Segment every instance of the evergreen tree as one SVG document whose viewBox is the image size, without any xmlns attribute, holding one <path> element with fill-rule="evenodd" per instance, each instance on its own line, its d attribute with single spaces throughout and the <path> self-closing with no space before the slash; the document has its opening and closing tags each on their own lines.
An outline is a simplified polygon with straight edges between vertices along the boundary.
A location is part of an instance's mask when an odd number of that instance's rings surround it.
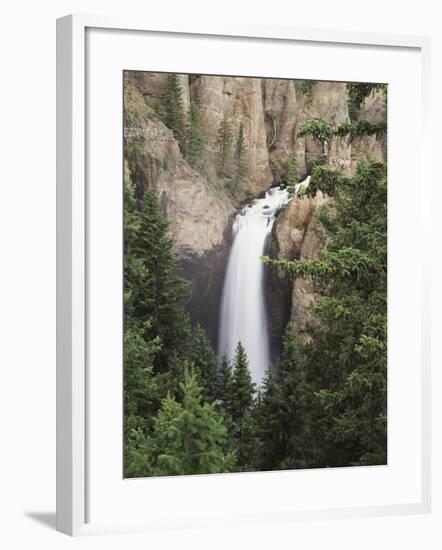
<svg viewBox="0 0 442 550">
<path fill-rule="evenodd" d="M 166 119 L 166 125 L 171 128 L 177 141 L 182 149 L 184 149 L 185 143 L 185 120 L 181 85 L 177 74 L 168 74 L 167 79 L 167 89 L 164 101 L 165 105 Z"/>
<path fill-rule="evenodd" d="M 233 452 L 235 449 L 234 434 L 233 423 L 230 414 L 232 375 L 232 371 L 231 364 L 226 354 L 224 352 L 221 357 L 219 365 L 217 369 L 217 388 L 216 392 L 217 400 L 217 408 L 220 413 L 223 416 L 225 424 L 228 430 L 229 442 L 229 447 Z"/>
<path fill-rule="evenodd" d="M 236 462 L 235 471 L 244 472 L 256 471 L 259 467 L 259 456 L 260 442 L 257 431 L 255 411 L 254 408 L 245 411 L 240 422 L 231 422 L 230 428 L 231 434 L 231 445 L 234 450 Z"/>
<path fill-rule="evenodd" d="M 295 191 L 295 187 L 299 180 L 299 168 L 298 157 L 295 149 L 290 156 L 287 164 L 286 181 L 287 189 L 291 197 Z"/>
<path fill-rule="evenodd" d="M 231 152 L 232 142 L 232 133 L 229 121 L 228 120 L 227 115 L 224 115 L 219 127 L 218 132 L 217 142 L 218 158 L 218 172 L 221 178 L 226 178 L 230 175 L 229 165 Z"/>
<path fill-rule="evenodd" d="M 324 148 L 324 152 L 326 150 L 328 141 L 332 138 L 333 132 L 331 125 L 323 119 L 309 119 L 301 122 L 298 129 L 297 136 L 300 137 L 311 136 L 319 141 Z"/>
<path fill-rule="evenodd" d="M 152 420 L 158 410 L 162 400 L 168 391 L 176 393 L 177 385 L 176 378 L 182 376 L 182 361 L 178 361 L 177 356 L 186 354 L 189 331 L 187 319 L 181 306 L 188 293 L 187 284 L 176 275 L 178 267 L 172 255 L 172 242 L 168 234 L 168 224 L 162 213 L 155 195 L 149 191 L 144 191 L 137 202 L 132 184 L 124 182 L 124 314 L 124 434 L 125 450 L 124 471 L 126 476 L 145 475 L 146 460 L 143 456 L 150 432 L 153 428 Z"/>
<path fill-rule="evenodd" d="M 291 322 L 287 327 L 283 342 L 283 350 L 280 361 L 281 399 L 281 419 L 280 428 L 285 447 L 283 454 L 279 459 L 278 464 L 279 468 L 289 469 L 311 467 L 317 466 L 318 442 L 316 428 L 315 406 L 317 405 L 317 400 L 310 385 L 307 380 L 307 365 L 304 345 L 296 334 Z"/>
<path fill-rule="evenodd" d="M 138 426 L 131 429 L 124 441 L 124 477 L 128 478 L 139 477 L 147 477 L 153 475 L 153 466 L 151 460 L 152 456 L 151 441 L 148 431 L 139 426 Z"/>
<path fill-rule="evenodd" d="M 235 356 L 233 362 L 233 372 L 230 387 L 230 401 L 227 408 L 229 414 L 231 418 L 231 437 L 236 456 L 237 471 L 251 471 L 256 469 L 258 442 L 253 414 L 254 410 L 255 385 L 252 381 L 249 369 L 248 360 L 245 350 L 240 341 L 237 346 Z"/>
<path fill-rule="evenodd" d="M 314 467 L 316 458 L 315 452 L 316 444 L 311 430 L 313 421 L 314 409 L 314 395 L 306 379 L 306 362 L 303 344 L 296 336 L 291 323 L 286 330 L 283 342 L 283 350 L 278 368 L 269 368 L 262 389 L 262 395 L 257 413 L 257 423 L 259 436 L 262 443 L 260 455 L 260 469 L 289 469 L 309 467 Z"/>
<path fill-rule="evenodd" d="M 194 367 L 203 390 L 203 397 L 209 402 L 215 401 L 217 397 L 217 385 L 218 379 L 217 372 L 216 357 L 207 338 L 206 334 L 202 327 L 198 324 L 193 333 L 191 357 Z"/>
<path fill-rule="evenodd" d="M 224 352 L 221 357 L 220 363 L 217 374 L 218 374 L 217 385 L 217 399 L 221 401 L 226 410 L 230 403 L 231 397 L 232 371 L 231 365 L 226 354 Z"/>
<path fill-rule="evenodd" d="M 142 324 L 138 326 L 126 327 L 124 335 L 124 413 L 126 434 L 134 427 L 144 427 L 156 408 L 155 403 L 157 396 L 157 389 L 153 372 L 153 363 L 156 353 L 160 350 L 159 339 L 147 340 L 145 334 L 150 330 L 150 322 L 146 321 L 144 328 Z"/>
<path fill-rule="evenodd" d="M 203 159 L 207 144 L 203 133 L 200 126 L 200 114 L 198 106 L 195 101 L 191 100 L 190 105 L 186 135 L 186 158 L 191 166 L 195 168 L 202 168 Z"/>
<path fill-rule="evenodd" d="M 245 176 L 247 171 L 246 154 L 246 145 L 244 135 L 244 129 L 242 121 L 239 126 L 238 134 L 236 142 L 234 155 L 235 167 L 235 185 L 237 188 Z"/>
<path fill-rule="evenodd" d="M 260 390 L 259 397 L 256 409 L 257 433 L 260 442 L 259 453 L 259 469 L 266 470 L 276 469 L 285 457 L 287 446 L 287 435 L 283 429 L 283 413 L 284 405 L 280 377 L 274 367 L 269 367 Z"/>
<path fill-rule="evenodd" d="M 246 412 L 251 410 L 254 401 L 255 385 L 252 381 L 250 373 L 247 355 L 245 350 L 241 343 L 242 342 L 238 342 L 233 363 L 233 372 L 231 386 L 231 394 L 230 413 L 234 422 L 240 421 Z"/>
<path fill-rule="evenodd" d="M 285 268 L 294 276 L 303 276 L 311 279 L 319 296 L 312 310 L 317 319 L 308 329 L 311 340 L 305 350 L 309 367 L 307 376 L 319 405 L 315 422 L 315 430 L 322 442 L 317 452 L 322 456 L 316 460 L 320 466 L 343 466 L 351 464 L 386 464 L 387 374 L 387 182 L 385 165 L 369 160 L 360 160 L 354 177 L 348 178 L 326 166 L 319 166 L 314 169 L 307 194 L 315 194 L 318 189 L 334 197 L 333 208 L 322 208 L 318 217 L 324 242 L 319 259 L 296 261 L 277 261 L 272 263 Z"/>
<path fill-rule="evenodd" d="M 162 348 L 155 354 L 154 365 L 156 371 L 165 371 L 171 364 L 170 359 L 176 354 L 181 355 L 187 353 L 190 331 L 187 317 L 183 310 L 183 305 L 189 294 L 188 282 L 178 276 L 179 267 L 173 255 L 171 239 L 168 232 L 168 222 L 161 209 L 156 195 L 150 191 L 146 191 L 138 210 L 131 186 L 126 184 L 125 189 L 124 275 L 125 289 L 125 322 L 128 327 L 131 323 L 142 324 L 146 341 L 158 338 Z M 148 319 L 150 324 L 145 324 Z"/>
<path fill-rule="evenodd" d="M 146 434 L 151 427 L 151 420 L 159 406 L 159 398 L 158 389 L 153 372 L 153 360 L 160 347 L 158 339 L 146 340 L 145 335 L 146 331 L 142 324 L 130 323 L 130 327 L 125 327 L 124 340 L 124 465 L 124 476 L 129 477 L 138 467 L 134 462 L 137 458 L 140 446 L 144 443 Z M 148 320 L 145 328 L 149 328 Z"/>
<path fill-rule="evenodd" d="M 150 475 L 170 475 L 215 473 L 232 471 L 235 457 L 228 450 L 227 430 L 222 418 L 216 411 L 213 404 L 203 403 L 200 387 L 195 376 L 186 372 L 184 382 L 181 386 L 183 398 L 181 403 L 169 396 L 164 401 L 162 407 L 154 421 L 154 432 L 145 446 L 144 451 L 149 458 Z"/>
</svg>

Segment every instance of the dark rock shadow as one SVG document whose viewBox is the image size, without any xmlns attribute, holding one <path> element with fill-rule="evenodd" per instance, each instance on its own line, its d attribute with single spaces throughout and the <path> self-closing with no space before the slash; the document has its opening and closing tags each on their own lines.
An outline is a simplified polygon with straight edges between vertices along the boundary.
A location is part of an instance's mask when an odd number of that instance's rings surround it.
<svg viewBox="0 0 442 550">
<path fill-rule="evenodd" d="M 219 319 L 222 294 L 230 247 L 230 239 L 226 236 L 222 245 L 215 248 L 201 257 L 190 257 L 181 260 L 182 272 L 183 277 L 191 282 L 191 297 L 186 308 L 193 326 L 199 323 L 205 331 L 215 353 L 217 352 L 218 346 Z"/>
<path fill-rule="evenodd" d="M 24 515 L 29 518 L 39 523 L 44 526 L 54 530 L 56 529 L 56 516 L 55 512 L 25 512 Z"/>
</svg>

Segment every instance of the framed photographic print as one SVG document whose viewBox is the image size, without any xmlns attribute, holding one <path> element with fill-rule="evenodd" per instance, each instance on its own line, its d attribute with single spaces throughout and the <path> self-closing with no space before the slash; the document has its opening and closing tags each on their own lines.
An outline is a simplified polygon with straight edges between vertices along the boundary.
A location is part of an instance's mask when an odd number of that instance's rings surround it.
<svg viewBox="0 0 442 550">
<path fill-rule="evenodd" d="M 168 29 L 92 16 L 69 16 L 57 22 L 57 309 L 57 529 L 71 535 L 237 523 L 426 512 L 430 506 L 428 306 L 427 288 L 428 180 L 426 156 L 428 41 L 422 38 L 275 29 Z"/>
</svg>

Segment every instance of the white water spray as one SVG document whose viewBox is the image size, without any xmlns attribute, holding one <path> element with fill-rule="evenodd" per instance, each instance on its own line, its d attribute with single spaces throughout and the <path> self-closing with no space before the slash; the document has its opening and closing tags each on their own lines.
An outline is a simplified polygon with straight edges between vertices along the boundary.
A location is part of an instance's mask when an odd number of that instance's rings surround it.
<svg viewBox="0 0 442 550">
<path fill-rule="evenodd" d="M 255 383 L 260 384 L 269 365 L 269 345 L 264 290 L 264 266 L 261 257 L 264 253 L 278 210 L 290 200 L 287 190 L 277 187 L 269 190 L 264 198 L 255 200 L 238 214 L 233 225 L 234 239 L 229 258 L 224 284 L 220 315 L 219 346 L 219 355 L 226 353 L 229 359 L 233 359 L 239 340 L 246 350 L 252 377 Z M 310 178 L 295 186 L 295 193 L 303 186 L 307 186 Z"/>
</svg>

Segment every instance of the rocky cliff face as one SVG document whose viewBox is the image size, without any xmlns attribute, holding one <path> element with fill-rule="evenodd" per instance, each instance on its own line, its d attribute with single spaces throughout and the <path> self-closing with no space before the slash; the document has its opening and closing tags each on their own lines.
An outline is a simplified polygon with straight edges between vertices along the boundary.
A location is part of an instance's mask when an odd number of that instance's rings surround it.
<svg viewBox="0 0 442 550">
<path fill-rule="evenodd" d="M 189 304 L 189 311 L 192 317 L 203 323 L 213 346 L 217 346 L 217 314 L 219 310 L 224 273 L 226 268 L 231 233 L 230 229 L 235 211 L 233 198 L 226 194 L 220 194 L 211 189 L 206 179 L 189 165 L 183 157 L 172 131 L 167 128 L 155 111 L 156 101 L 162 101 L 165 93 L 166 81 L 165 75 L 139 73 L 125 76 L 125 179 L 134 185 L 139 196 L 147 189 L 154 190 L 158 196 L 162 207 L 170 222 L 170 228 L 175 244 L 175 251 L 182 264 L 183 276 L 192 282 L 192 297 Z M 182 81 L 183 89 L 188 91 L 187 80 Z"/>
<path fill-rule="evenodd" d="M 274 229 L 274 240 L 276 244 L 273 255 L 279 259 L 312 259 L 318 256 L 320 248 L 320 243 L 311 225 L 316 209 L 322 205 L 326 204 L 330 201 L 320 192 L 313 198 L 295 196 L 280 215 Z M 295 323 L 297 329 L 302 330 L 310 319 L 309 312 L 309 307 L 314 298 L 313 286 L 311 282 L 299 276 L 289 288 L 291 303 L 291 308 L 289 316 Z M 286 276 L 279 274 L 279 278 L 285 281 Z"/>
<path fill-rule="evenodd" d="M 262 85 L 263 99 L 266 124 L 269 161 L 272 168 L 274 183 L 281 183 L 285 169 L 285 165 L 293 150 L 297 151 L 301 175 L 306 173 L 305 156 L 305 139 L 295 139 L 297 126 L 300 119 L 300 99 L 296 91 L 295 80 L 262 79 Z"/>
<path fill-rule="evenodd" d="M 354 171 L 358 160 L 364 156 L 369 156 L 375 160 L 382 162 L 386 162 L 387 158 L 387 136 L 378 139 L 374 136 L 364 136 L 354 140 L 352 144 L 352 171 Z M 376 93 L 367 98 L 361 107 L 358 118 L 361 120 L 366 120 L 373 123 L 378 123 L 387 120 L 387 104 L 384 95 L 380 93 Z"/>
<path fill-rule="evenodd" d="M 244 199 L 258 196 L 269 187 L 284 181 L 288 159 L 296 150 L 301 176 L 308 174 L 315 160 L 321 159 L 349 174 L 354 171 L 358 158 L 368 154 L 379 160 L 386 160 L 386 140 L 373 137 L 356 138 L 351 144 L 346 139 L 333 137 L 325 147 L 312 138 L 296 138 L 297 129 L 304 119 L 322 118 L 335 127 L 349 119 L 346 83 L 320 82 L 306 85 L 304 81 L 196 75 L 190 79 L 187 75 L 179 75 L 184 112 L 188 113 L 191 100 L 199 106 L 201 129 L 208 146 L 203 164 L 196 171 L 185 159 L 172 130 L 165 125 L 162 111 L 167 90 L 167 75 L 158 73 L 126 72 L 125 79 L 125 178 L 135 186 L 138 195 L 149 189 L 155 190 L 170 221 L 177 255 L 181 259 L 185 276 L 192 280 L 194 298 L 189 306 L 191 315 L 203 321 L 212 343 L 216 346 L 216 323 L 231 237 L 231 225 L 238 207 Z M 295 197 L 279 215 L 274 226 L 271 254 L 281 258 L 311 258 L 318 254 L 319 244 L 310 226 L 316 209 L 327 200 L 319 195 L 314 199 Z M 293 283 L 283 276 L 269 273 L 273 290 L 268 295 L 272 301 L 270 325 L 272 333 L 278 335 L 290 316 L 301 327 L 308 317 L 307 308 L 313 297 L 310 283 L 299 279 Z M 241 122 L 244 130 L 246 170 L 241 187 L 227 191 L 219 177 L 218 154 L 218 134 L 221 122 L 226 116 L 232 131 L 232 150 Z M 366 99 L 360 110 L 360 117 L 374 123 L 386 119 L 385 97 L 378 93 Z"/>
<path fill-rule="evenodd" d="M 311 225 L 316 209 L 331 200 L 319 193 L 313 198 L 295 196 L 276 220 L 273 236 L 274 241 L 273 256 L 282 259 L 312 259 L 318 256 L 320 249 L 320 243 Z M 313 118 L 322 118 L 335 127 L 349 119 L 346 84 L 322 82 L 315 85 L 310 95 L 304 98 L 300 106 L 300 119 Z M 327 147 L 326 156 L 327 163 L 349 175 L 353 173 L 360 158 L 367 156 L 382 162 L 386 162 L 387 150 L 386 138 L 378 139 L 374 136 L 365 136 L 354 139 L 351 143 L 345 138 L 333 137 Z M 301 331 L 310 319 L 309 307 L 314 298 L 312 282 L 300 277 L 293 281 L 291 288 L 291 307 L 290 318 L 295 322 L 295 326 Z M 376 123 L 386 120 L 386 101 L 382 93 L 375 93 L 364 101 L 359 112 L 358 119 Z M 311 161 L 324 155 L 324 149 L 312 138 L 305 138 L 304 143 L 305 168 L 308 172 Z M 278 276 L 284 280 L 283 275 Z"/>
<path fill-rule="evenodd" d="M 185 161 L 171 130 L 166 127 L 149 103 L 149 98 L 161 98 L 164 93 L 165 76 L 142 73 L 134 79 L 127 78 L 125 90 L 126 132 L 125 177 L 135 185 L 140 194 L 145 189 L 153 189 L 160 199 L 161 204 L 170 221 L 171 230 L 176 246 L 176 251 L 179 257 L 186 258 L 195 256 L 200 257 L 225 243 L 224 233 L 231 220 L 234 211 L 233 202 L 228 195 L 222 197 L 211 191 L 206 181 Z M 149 95 L 143 93 L 144 88 L 149 90 Z M 130 126 L 131 114 L 135 119 Z"/>
<path fill-rule="evenodd" d="M 218 130 L 225 115 L 229 121 L 232 132 L 232 142 L 238 134 L 240 124 L 243 124 L 245 142 L 247 149 L 247 176 L 244 188 L 248 195 L 255 196 L 271 186 L 273 181 L 268 150 L 264 108 L 262 97 L 262 84 L 261 79 L 250 78 L 201 76 L 194 83 L 191 88 L 191 94 L 200 108 L 202 129 L 208 141 L 208 147 L 209 161 L 207 167 L 208 176 L 213 179 L 217 179 L 217 146 Z"/>
</svg>

